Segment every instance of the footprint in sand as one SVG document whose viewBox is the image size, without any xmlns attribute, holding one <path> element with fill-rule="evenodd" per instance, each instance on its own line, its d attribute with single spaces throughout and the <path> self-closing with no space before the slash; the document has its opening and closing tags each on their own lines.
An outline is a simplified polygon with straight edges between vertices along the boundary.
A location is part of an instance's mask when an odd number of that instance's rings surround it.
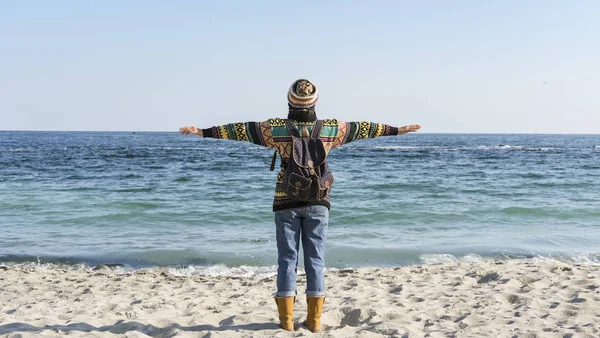
<svg viewBox="0 0 600 338">
<path fill-rule="evenodd" d="M 420 297 L 412 297 L 410 300 L 413 302 L 421 302 L 425 301 L 425 299 Z"/>
<path fill-rule="evenodd" d="M 346 284 L 347 285 L 342 288 L 342 289 L 346 291 L 349 290 L 351 290 L 358 286 L 358 283 L 356 282 L 350 282 Z"/>
<path fill-rule="evenodd" d="M 396 294 L 400 293 L 403 289 L 403 286 L 401 285 L 399 286 L 398 286 L 389 291 L 389 293 Z"/>
<path fill-rule="evenodd" d="M 372 319 L 377 315 L 377 312 L 370 310 L 365 313 L 360 309 L 356 309 L 348 307 L 340 309 L 343 314 L 344 312 L 344 317 L 340 320 L 340 325 L 343 326 L 348 325 L 346 326 L 356 327 L 360 326 L 364 324 L 369 324 Z M 365 315 L 367 316 L 365 319 Z"/>
<path fill-rule="evenodd" d="M 340 320 L 340 325 L 345 326 L 345 325 L 355 327 L 360 325 L 360 322 L 361 310 L 359 309 L 343 308 L 341 312 L 345 313 L 344 317 Z"/>
</svg>

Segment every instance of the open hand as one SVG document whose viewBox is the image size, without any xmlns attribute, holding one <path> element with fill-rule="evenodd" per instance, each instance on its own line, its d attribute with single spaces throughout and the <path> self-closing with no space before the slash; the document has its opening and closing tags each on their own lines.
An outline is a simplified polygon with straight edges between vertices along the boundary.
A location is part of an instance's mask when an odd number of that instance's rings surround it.
<svg viewBox="0 0 600 338">
<path fill-rule="evenodd" d="M 415 132 L 422 128 L 421 127 L 421 126 L 417 124 L 413 125 L 411 125 L 400 127 L 398 129 L 398 135 L 399 135 L 411 132 Z"/>
<path fill-rule="evenodd" d="M 186 127 L 181 127 L 179 130 L 180 133 L 185 135 L 192 134 L 197 135 L 202 137 L 202 130 L 194 126 L 184 126 Z"/>
</svg>

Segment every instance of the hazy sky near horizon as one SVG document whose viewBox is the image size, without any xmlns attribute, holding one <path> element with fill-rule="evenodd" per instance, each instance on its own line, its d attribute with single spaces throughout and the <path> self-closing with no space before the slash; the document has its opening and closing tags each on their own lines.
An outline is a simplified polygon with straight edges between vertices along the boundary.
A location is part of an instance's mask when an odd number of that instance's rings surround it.
<svg viewBox="0 0 600 338">
<path fill-rule="evenodd" d="M 318 117 L 348 121 L 363 120 L 399 125 L 421 123 L 423 132 L 488 133 L 600 133 L 600 0 L 560 1 L 441 1 L 86 1 L 50 1 L 0 0 L 0 130 L 51 130 L 174 131 L 185 124 L 203 127 L 240 121 L 253 121 L 287 115 L 286 91 L 295 78 L 307 77 L 319 85 Z"/>
</svg>

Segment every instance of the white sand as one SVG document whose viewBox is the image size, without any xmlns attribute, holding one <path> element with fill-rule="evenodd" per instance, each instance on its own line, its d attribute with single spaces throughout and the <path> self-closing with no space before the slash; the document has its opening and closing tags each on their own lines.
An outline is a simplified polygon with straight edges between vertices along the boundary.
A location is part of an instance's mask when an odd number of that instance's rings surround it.
<svg viewBox="0 0 600 338">
<path fill-rule="evenodd" d="M 600 337 L 600 267 L 573 265 L 555 262 L 508 261 L 473 263 L 457 263 L 403 267 L 392 269 L 368 269 L 328 271 L 326 278 L 327 298 L 322 320 L 324 333 L 313 334 L 300 324 L 306 316 L 304 295 L 296 298 L 296 331 L 291 333 L 278 329 L 276 307 L 271 295 L 275 287 L 275 279 L 211 277 L 201 276 L 179 277 L 159 272 L 140 272 L 129 274 L 118 274 L 109 269 L 99 271 L 67 269 L 0 268 L 0 337 L 51 337 L 64 335 L 94 337 L 288 337 L 293 336 L 360 337 Z M 303 292 L 305 285 L 302 277 L 297 288 Z"/>
</svg>

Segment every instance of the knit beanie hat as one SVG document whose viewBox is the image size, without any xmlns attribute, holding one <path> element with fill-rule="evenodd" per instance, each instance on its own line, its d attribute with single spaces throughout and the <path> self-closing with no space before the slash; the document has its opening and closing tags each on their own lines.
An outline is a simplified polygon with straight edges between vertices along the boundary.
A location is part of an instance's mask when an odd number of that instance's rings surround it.
<svg viewBox="0 0 600 338">
<path fill-rule="evenodd" d="M 313 107 L 316 103 L 318 99 L 318 90 L 316 86 L 310 81 L 306 79 L 297 79 L 291 86 L 288 92 L 288 101 L 291 106 L 297 108 L 306 108 Z"/>
</svg>

